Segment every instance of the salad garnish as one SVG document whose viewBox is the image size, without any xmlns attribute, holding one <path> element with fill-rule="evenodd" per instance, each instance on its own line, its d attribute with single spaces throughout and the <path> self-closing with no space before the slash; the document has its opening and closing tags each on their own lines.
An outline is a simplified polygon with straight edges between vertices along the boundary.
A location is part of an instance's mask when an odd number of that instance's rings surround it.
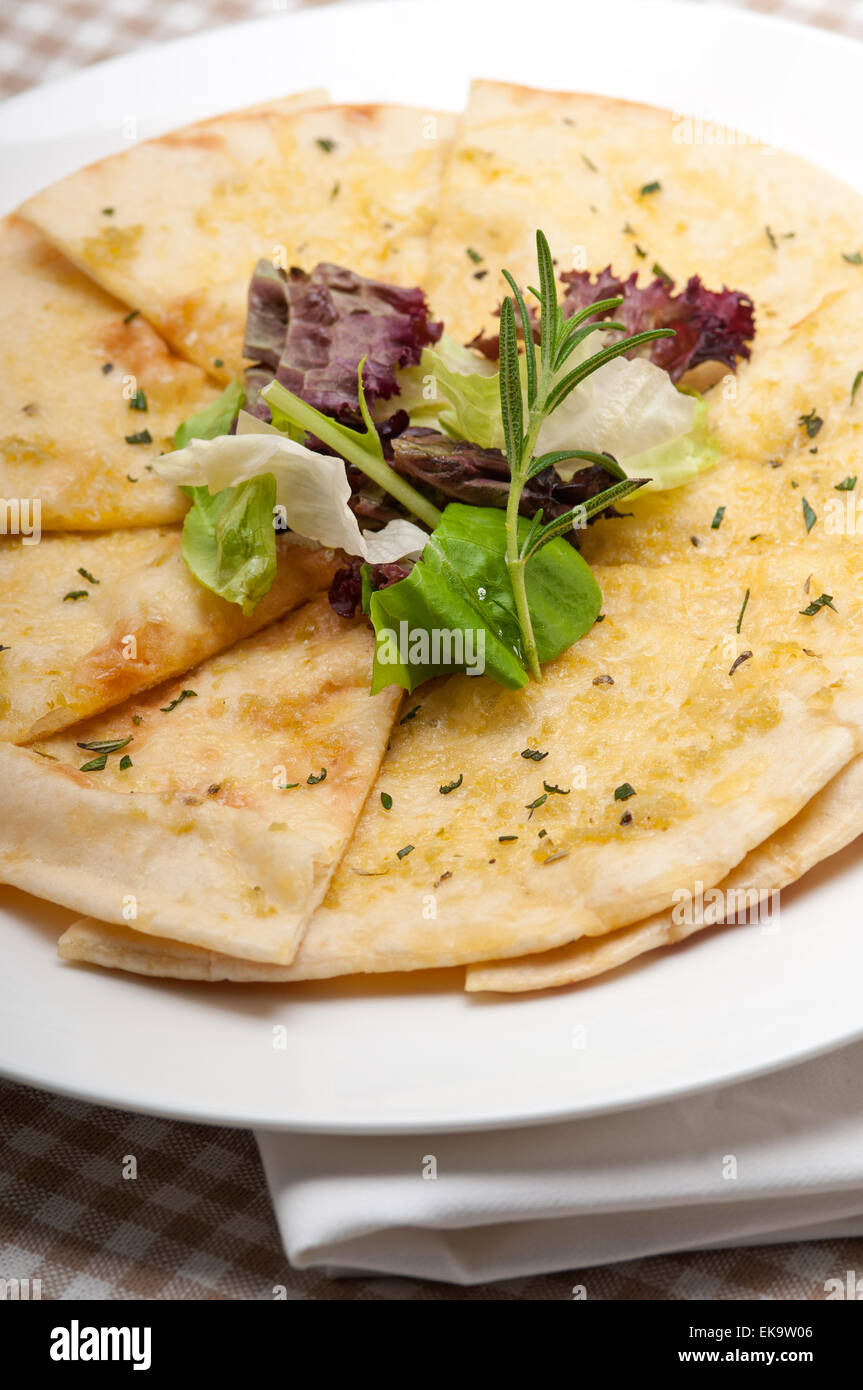
<svg viewBox="0 0 863 1390">
<path fill-rule="evenodd" d="M 602 619 L 600 589 L 577 547 L 583 528 L 640 488 L 678 486 L 715 461 L 716 445 L 707 432 L 705 401 L 675 384 L 685 372 L 709 360 L 733 367 L 753 334 L 751 300 L 735 291 L 710 292 L 693 276 L 679 296 L 664 271 L 644 289 L 611 273 L 567 272 L 560 303 L 548 239 L 537 231 L 538 288 L 525 291 L 504 271 L 511 292 L 500 306 L 500 335 L 462 348 L 431 319 L 423 292 L 370 281 L 337 265 L 321 264 L 309 273 L 260 261 L 250 287 L 245 353 L 255 364 L 175 433 L 176 451 L 155 462 L 155 471 L 183 487 L 192 504 L 184 525 L 183 557 L 201 583 L 249 614 L 271 588 L 277 567 L 276 530 L 287 530 L 348 555 L 330 590 L 332 607 L 347 618 L 361 606 L 377 632 L 372 693 L 395 683 L 410 691 L 430 678 L 458 671 L 486 675 L 512 690 L 542 678 L 542 666 L 568 649 Z"/>
</svg>

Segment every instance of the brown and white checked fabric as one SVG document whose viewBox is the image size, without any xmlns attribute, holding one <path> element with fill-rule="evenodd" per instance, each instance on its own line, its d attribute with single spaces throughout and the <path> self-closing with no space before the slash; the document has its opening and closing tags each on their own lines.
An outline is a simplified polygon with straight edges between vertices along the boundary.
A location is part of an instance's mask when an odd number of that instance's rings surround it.
<svg viewBox="0 0 863 1390">
<path fill-rule="evenodd" d="M 398 1278 L 329 1279 L 319 1273 L 291 1270 L 283 1256 L 254 1140 L 248 1132 L 187 1125 L 92 1106 L 0 1082 L 0 1278 L 40 1279 L 43 1299 L 273 1300 L 276 1286 L 284 1286 L 290 1299 L 339 1300 L 569 1300 L 579 1284 L 592 1300 L 825 1299 L 825 1281 L 863 1268 L 863 1240 L 837 1240 L 668 1256 L 465 1288 Z M 130 1154 L 137 1160 L 137 1178 L 123 1178 L 123 1165 Z"/>
<path fill-rule="evenodd" d="M 824 1281 L 863 1268 L 863 1239 L 835 1240 L 666 1256 L 470 1288 L 392 1278 L 329 1280 L 324 1275 L 290 1269 L 282 1251 L 254 1139 L 249 1132 L 189 1125 L 100 1108 L 0 1081 L 0 1278 L 40 1279 L 44 1299 L 273 1299 L 275 1286 L 285 1286 L 289 1299 L 569 1300 L 574 1285 L 584 1285 L 590 1299 L 698 1300 L 775 1299 L 815 1300 L 825 1298 Z M 0 96 L 6 96 L 104 58 L 222 24 L 300 8 L 304 0 L 24 0 L 0 13 Z M 863 39 L 863 0 L 739 0 L 740 7 L 804 21 Z M 137 1160 L 137 1178 L 122 1177 L 127 1154 Z"/>
</svg>

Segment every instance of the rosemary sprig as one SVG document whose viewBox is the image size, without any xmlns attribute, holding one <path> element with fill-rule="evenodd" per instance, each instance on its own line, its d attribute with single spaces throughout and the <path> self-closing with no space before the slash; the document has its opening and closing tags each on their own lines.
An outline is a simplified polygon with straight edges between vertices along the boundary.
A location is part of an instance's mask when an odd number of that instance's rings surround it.
<svg viewBox="0 0 863 1390">
<path fill-rule="evenodd" d="M 503 273 L 513 293 L 502 302 L 500 321 L 500 395 L 503 430 L 511 478 L 506 513 L 506 562 L 528 666 L 535 680 L 542 678 L 526 589 L 526 564 L 544 545 L 568 531 L 577 522 L 627 496 L 647 480 L 622 479 L 605 493 L 543 525 L 541 512 L 536 515 L 524 539 L 520 543 L 518 522 L 521 494 L 529 479 L 549 466 L 575 456 L 603 462 L 607 468 L 612 461 L 583 451 L 555 452 L 536 457 L 534 452 L 544 420 L 567 399 L 572 390 L 607 362 L 649 341 L 675 335 L 672 329 L 657 329 L 618 339 L 561 376 L 565 363 L 592 331 L 623 330 L 622 324 L 602 320 L 587 322 L 618 307 L 623 300 L 619 296 L 591 304 L 565 321 L 557 299 L 553 261 L 546 236 L 538 229 L 536 237 L 540 289 L 530 289 L 540 306 L 539 363 L 533 348 L 533 329 L 521 291 L 509 271 Z M 521 377 L 515 312 L 517 305 L 525 348 L 526 403 Z"/>
</svg>

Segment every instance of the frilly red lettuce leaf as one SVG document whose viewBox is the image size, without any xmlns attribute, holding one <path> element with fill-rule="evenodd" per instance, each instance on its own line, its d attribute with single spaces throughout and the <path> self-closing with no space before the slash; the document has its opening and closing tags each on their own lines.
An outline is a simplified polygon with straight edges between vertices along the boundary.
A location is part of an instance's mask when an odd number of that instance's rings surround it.
<svg viewBox="0 0 863 1390">
<path fill-rule="evenodd" d="M 566 289 L 561 305 L 565 318 L 602 299 L 622 296 L 623 303 L 607 316 L 622 324 L 628 335 L 656 328 L 673 328 L 676 336 L 652 341 L 643 352 L 653 363 L 668 372 L 675 383 L 688 371 L 707 361 L 718 362 L 733 370 L 738 360 L 750 358 L 749 344 L 755 336 L 754 305 L 748 294 L 724 288 L 719 291 L 708 290 L 697 276 L 691 276 L 681 294 L 674 295 L 674 281 L 659 275 L 644 287 L 638 287 L 636 271 L 623 281 L 615 276 L 610 266 L 593 276 L 588 270 L 564 272 L 560 278 Z"/>
<path fill-rule="evenodd" d="M 425 295 L 420 288 L 404 288 L 373 281 L 337 265 L 321 262 L 310 274 L 296 267 L 287 272 L 262 259 L 256 266 L 249 289 L 244 355 L 255 364 L 247 372 L 246 384 L 250 411 L 268 421 L 270 412 L 257 393 L 274 378 L 321 413 L 347 421 L 360 418 L 356 369 L 364 357 L 363 383 L 367 402 L 394 397 L 399 391 L 396 369 L 418 364 L 423 348 L 438 341 L 443 325 L 430 320 Z"/>
<path fill-rule="evenodd" d="M 676 337 L 656 340 L 641 350 L 642 355 L 666 371 L 676 383 L 685 373 L 704 362 L 715 361 L 735 371 L 738 360 L 750 358 L 749 344 L 755 336 L 754 305 L 747 293 L 726 289 L 709 291 L 697 276 L 690 277 L 682 294 L 674 295 L 675 281 L 659 275 L 645 287 L 638 287 L 636 271 L 624 280 L 615 275 L 610 266 L 595 275 L 588 271 L 564 272 L 560 278 L 566 290 L 560 306 L 566 319 L 589 305 L 608 298 L 622 297 L 623 304 L 603 316 L 623 324 L 626 334 L 632 335 L 655 328 L 673 328 Z M 478 335 L 469 345 L 494 361 L 499 357 L 499 334 Z M 538 341 L 539 321 L 530 309 L 534 338 Z"/>
</svg>

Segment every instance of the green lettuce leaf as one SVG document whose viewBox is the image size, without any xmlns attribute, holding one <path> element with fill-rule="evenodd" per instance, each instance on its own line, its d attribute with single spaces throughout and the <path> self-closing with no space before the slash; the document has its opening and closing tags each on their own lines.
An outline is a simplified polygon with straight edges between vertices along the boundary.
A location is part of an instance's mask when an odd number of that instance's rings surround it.
<svg viewBox="0 0 863 1390">
<path fill-rule="evenodd" d="M 174 443 L 176 449 L 184 448 L 193 439 L 209 439 L 228 434 L 235 419 L 245 400 L 245 389 L 243 383 L 239 378 L 235 378 L 215 400 L 180 424 L 175 432 Z"/>
<path fill-rule="evenodd" d="M 272 474 L 263 474 L 211 495 L 207 486 L 182 488 L 193 504 L 184 521 L 181 553 L 185 563 L 201 584 L 228 601 L 239 604 L 247 617 L 272 586 L 276 572 L 276 539 L 273 514 L 276 496 L 276 481 Z"/>
<path fill-rule="evenodd" d="M 461 671 L 485 674 L 509 689 L 522 688 L 529 679 L 506 561 L 505 513 L 498 509 L 450 503 L 408 578 L 370 595 L 369 610 L 377 635 L 372 693 L 396 683 L 409 691 L 431 677 Z M 527 563 L 526 586 L 540 662 L 550 661 L 573 644 L 591 628 L 601 607 L 601 593 L 592 572 L 578 553 L 563 540 L 553 540 Z M 521 540 L 526 535 L 531 523 L 524 519 L 519 522 Z"/>
<path fill-rule="evenodd" d="M 696 396 L 696 413 L 693 428 L 685 435 L 670 443 L 622 460 L 621 465 L 628 477 L 649 478 L 644 491 L 670 490 L 687 483 L 716 464 L 720 453 L 719 441 L 709 431 L 707 422 L 708 402 Z"/>
<path fill-rule="evenodd" d="M 499 374 L 489 361 L 444 334 L 435 348 L 424 348 L 419 365 L 398 373 L 400 393 L 393 404 L 408 411 L 412 426 L 434 427 L 455 438 L 468 440 L 483 447 L 503 447 L 503 437 L 500 420 Z"/>
<path fill-rule="evenodd" d="M 499 400 L 499 372 L 483 370 L 491 365 L 444 335 L 437 347 L 424 349 L 420 365 L 403 374 L 403 399 L 397 403 L 409 411 L 412 425 L 434 426 L 454 438 L 467 440 L 486 448 L 504 449 Z M 684 484 L 716 464 L 720 445 L 707 429 L 707 405 L 695 392 L 683 392 L 696 398 L 694 424 L 689 432 L 655 448 L 627 456 L 609 448 L 628 477 L 649 478 L 648 490 L 668 490 Z M 540 436 L 540 448 L 599 448 L 597 441 L 580 438 L 577 424 L 568 435 L 566 429 L 567 403 L 555 418 L 556 431 L 553 440 Z M 586 342 L 584 350 L 567 362 L 565 370 L 595 349 Z M 571 414 L 578 394 L 573 393 L 568 407 Z M 431 377 L 435 382 L 430 392 L 426 384 Z M 524 356 L 519 361 L 524 379 Z"/>
</svg>

